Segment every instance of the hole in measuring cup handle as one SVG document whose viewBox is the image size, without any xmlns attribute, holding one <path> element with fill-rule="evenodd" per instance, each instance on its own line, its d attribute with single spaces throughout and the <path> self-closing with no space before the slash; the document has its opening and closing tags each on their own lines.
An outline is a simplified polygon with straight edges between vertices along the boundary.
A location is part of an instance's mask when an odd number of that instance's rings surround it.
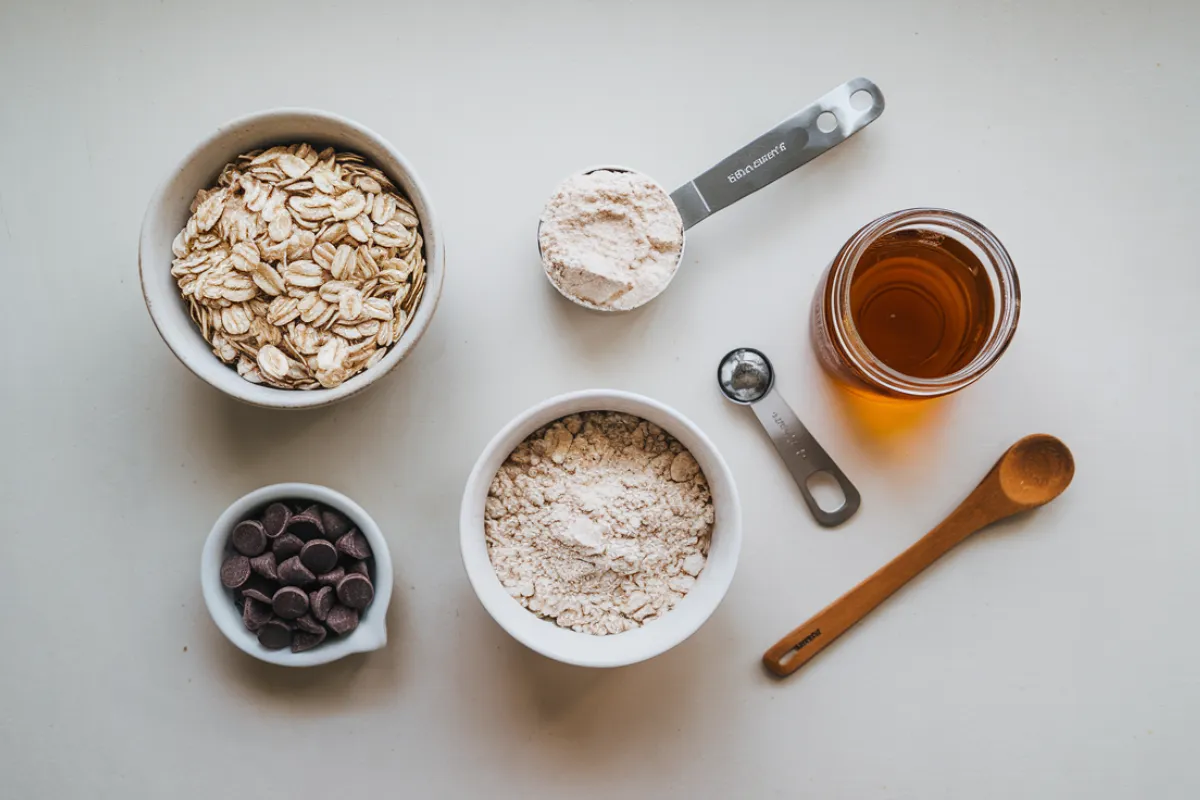
<svg viewBox="0 0 1200 800">
<path fill-rule="evenodd" d="M 850 97 L 850 107 L 856 111 L 864 111 L 872 107 L 876 100 L 870 91 L 861 89 L 854 92 Z"/>
</svg>

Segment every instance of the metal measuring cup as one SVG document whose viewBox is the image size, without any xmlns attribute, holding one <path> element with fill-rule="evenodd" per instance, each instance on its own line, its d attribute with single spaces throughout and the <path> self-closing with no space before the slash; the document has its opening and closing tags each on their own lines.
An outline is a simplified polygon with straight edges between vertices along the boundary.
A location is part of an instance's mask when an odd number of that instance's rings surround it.
<svg viewBox="0 0 1200 800">
<path fill-rule="evenodd" d="M 885 108 L 884 96 L 872 81 L 859 77 L 837 87 L 671 193 L 670 197 L 679 211 L 684 231 L 716 212 L 761 189 L 841 143 L 879 117 Z M 542 252 L 539 219 L 538 232 L 538 251 L 548 278 L 564 297 L 587 308 L 604 311 L 631 310 L 653 300 L 670 282 L 665 283 L 656 294 L 629 308 L 602 306 L 583 301 L 571 295 L 558 285 Z M 601 166 L 581 170 L 579 174 L 589 174 L 596 171 L 637 172 L 625 166 Z M 686 235 L 674 268 L 676 273 L 686 245 Z"/>
<path fill-rule="evenodd" d="M 717 377 L 721 391 L 731 402 L 751 407 L 789 470 L 813 516 L 820 525 L 830 528 L 846 521 L 857 511 L 861 503 L 860 493 L 808 430 L 783 398 L 774 391 L 774 372 L 771 363 L 762 352 L 752 348 L 738 348 L 725 355 L 719 363 Z M 838 484 L 844 497 L 842 506 L 828 511 L 822 508 L 814 497 L 808 485 L 810 478 L 819 473 L 829 474 Z"/>
</svg>

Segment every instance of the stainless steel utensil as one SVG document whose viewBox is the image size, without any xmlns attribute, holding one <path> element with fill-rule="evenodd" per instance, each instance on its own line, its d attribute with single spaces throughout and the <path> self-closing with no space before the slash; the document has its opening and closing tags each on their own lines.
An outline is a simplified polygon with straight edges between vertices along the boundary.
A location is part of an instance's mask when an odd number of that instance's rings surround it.
<svg viewBox="0 0 1200 800">
<path fill-rule="evenodd" d="M 841 143 L 879 117 L 885 108 L 884 96 L 872 81 L 859 77 L 840 85 L 670 194 L 681 215 L 685 231 L 709 216 L 766 186 Z M 547 266 L 547 276 L 565 297 L 588 308 L 605 311 L 632 310 L 594 305 L 582 302 L 557 286 Z M 602 170 L 625 172 L 636 171 L 624 166 L 599 166 L 580 170 L 581 175 Z M 538 250 L 544 266 L 540 237 L 541 223 L 539 219 L 538 232 Z M 686 243 L 686 236 L 676 266 L 681 263 Z"/>
<path fill-rule="evenodd" d="M 799 419 L 783 398 L 774 391 L 774 372 L 771 363 L 762 352 L 752 348 L 737 348 L 723 357 L 718 367 L 717 379 L 722 392 L 732 402 L 751 407 L 792 475 L 810 511 L 818 523 L 827 528 L 846 522 L 858 510 L 861 500 L 859 492 Z M 808 481 L 818 473 L 829 474 L 838 484 L 844 497 L 843 505 L 828 512 L 820 506 L 809 487 Z"/>
<path fill-rule="evenodd" d="M 872 81 L 859 77 L 842 84 L 670 194 L 682 215 L 685 230 L 718 211 L 727 207 L 780 178 L 841 143 L 879 117 L 885 105 L 882 93 Z"/>
</svg>

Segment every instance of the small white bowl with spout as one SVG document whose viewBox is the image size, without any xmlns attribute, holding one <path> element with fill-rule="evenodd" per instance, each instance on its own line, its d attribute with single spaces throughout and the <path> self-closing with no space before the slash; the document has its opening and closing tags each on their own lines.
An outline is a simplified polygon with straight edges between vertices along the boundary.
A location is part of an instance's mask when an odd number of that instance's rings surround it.
<svg viewBox="0 0 1200 800">
<path fill-rule="evenodd" d="M 309 667 L 332 662 L 351 654 L 381 649 L 387 644 L 386 615 L 392 592 L 393 572 L 388 546 L 378 526 L 362 507 L 343 494 L 327 487 L 303 483 L 281 483 L 263 487 L 247 494 L 232 503 L 216 521 L 204 545 L 201 564 L 201 584 L 206 606 L 214 622 L 229 641 L 244 652 L 265 662 L 290 667 Z M 269 505 L 277 501 L 309 502 L 327 506 L 343 513 L 367 539 L 372 552 L 371 578 L 375 593 L 373 601 L 361 613 L 358 627 L 346 636 L 330 636 L 324 642 L 310 650 L 294 653 L 289 649 L 271 650 L 260 644 L 256 634 L 246 628 L 234 600 L 234 593 L 222 584 L 220 574 L 222 564 L 229 552 L 227 544 L 233 528 L 240 522 L 262 512 Z"/>
</svg>

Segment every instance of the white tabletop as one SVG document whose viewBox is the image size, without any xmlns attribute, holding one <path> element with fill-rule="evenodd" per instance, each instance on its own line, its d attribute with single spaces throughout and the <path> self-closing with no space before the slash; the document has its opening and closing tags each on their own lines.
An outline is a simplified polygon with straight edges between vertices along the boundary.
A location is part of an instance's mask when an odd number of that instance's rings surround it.
<svg viewBox="0 0 1200 800">
<path fill-rule="evenodd" d="M 0 252 L 8 291 L 0 321 L 3 527 L 0 537 L 0 794 L 11 798 L 440 797 L 1186 798 L 1200 795 L 1194 723 L 1200 714 L 1197 408 L 1200 397 L 1197 246 L 1200 5 L 1189 1 L 1127 3 L 649 3 L 440 4 L 287 2 L 268 6 L 217 1 L 94 4 L 6 3 L 0 11 Z M 316 106 L 354 118 L 387 136 L 418 168 L 446 225 L 448 280 L 434 324 L 411 358 L 369 393 L 325 411 L 285 415 L 235 404 L 190 375 L 159 340 L 144 309 L 135 270 L 137 230 L 151 191 L 195 142 L 231 117 L 280 105 Z M 636 390 L 680 409 L 709 434 L 733 467 L 745 507 L 742 564 L 725 603 L 693 638 L 662 657 L 630 668 L 597 672 L 550 663 L 508 638 L 476 602 L 458 556 L 457 510 L 464 479 L 485 442 L 518 411 L 553 394 L 592 386 Z M 990 375 L 897 433 L 872 433 L 822 377 L 807 344 L 807 306 L 819 272 L 852 230 L 880 214 L 914 204 L 950 207 L 980 219 L 1001 237 L 1019 268 L 1024 301 L 1015 343 Z M 578 167 L 604 162 L 635 166 L 675 187 L 835 85 L 859 74 L 877 81 L 888 98 L 884 117 L 845 145 L 694 229 L 678 280 L 644 311 L 612 318 L 584 312 L 558 297 L 542 277 L 533 240 L 537 214 L 556 181 Z M 201 543 L 217 514 L 246 490 L 285 479 L 326 483 L 358 499 L 385 529 L 397 573 L 388 649 L 307 672 L 256 663 L 224 641 L 206 614 L 197 581 Z M 1037 430 L 1060 435 L 1077 455 L 1076 484 L 1054 505 L 969 540 L 789 680 L 775 681 L 759 667 L 762 650 L 922 535 L 966 494 L 1010 442 Z M 779 367 L 778 387 L 863 491 L 862 512 L 839 531 L 818 529 L 753 416 L 721 399 L 712 380 L 718 356 L 743 343 L 765 349 Z"/>
</svg>

